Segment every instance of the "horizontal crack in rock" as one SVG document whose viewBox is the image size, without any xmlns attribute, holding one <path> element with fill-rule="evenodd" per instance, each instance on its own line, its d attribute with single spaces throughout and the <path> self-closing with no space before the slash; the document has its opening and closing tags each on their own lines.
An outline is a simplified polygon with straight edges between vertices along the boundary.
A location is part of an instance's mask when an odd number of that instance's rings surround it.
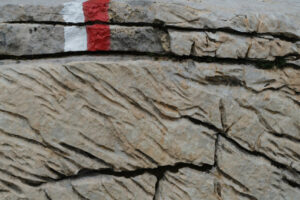
<svg viewBox="0 0 300 200">
<path fill-rule="evenodd" d="M 181 27 L 174 25 L 167 25 L 162 22 L 158 23 L 152 23 L 140 22 L 132 23 L 124 22 L 126 23 L 109 22 L 95 21 L 91 21 L 83 23 L 62 22 L 46 21 L 9 21 L 4 23 L 9 24 L 36 24 L 53 25 L 74 26 L 83 26 L 99 24 L 111 25 L 126 26 L 135 26 L 139 27 L 150 26 L 156 28 L 167 30 L 167 29 L 171 29 L 181 31 L 191 31 L 206 32 L 210 32 L 214 33 L 219 31 L 229 33 L 235 35 L 239 35 L 251 37 L 258 37 L 271 36 L 283 40 L 291 42 L 295 42 L 300 41 L 299 39 L 294 37 L 290 36 L 283 35 L 283 33 L 273 33 L 269 32 L 265 33 L 251 32 L 243 32 L 228 28 L 201 28 L 185 27 Z"/>
<path fill-rule="evenodd" d="M 130 178 L 138 176 L 147 173 L 151 174 L 157 177 L 158 181 L 162 178 L 166 171 L 174 172 L 174 173 L 178 172 L 179 169 L 184 168 L 189 168 L 200 171 L 204 172 L 208 172 L 212 170 L 215 166 L 207 164 L 197 165 L 186 163 L 175 163 L 177 164 L 173 165 L 160 166 L 156 168 L 144 168 L 138 169 L 131 171 L 116 171 L 112 169 L 101 169 L 97 170 L 91 169 L 82 169 L 75 175 L 69 176 L 65 176 L 58 179 L 52 180 L 39 184 L 29 185 L 33 187 L 38 187 L 46 184 L 60 182 L 66 180 L 76 180 L 85 177 L 91 177 L 99 175 L 109 175 L 117 177 L 121 177 Z"/>
<path fill-rule="evenodd" d="M 292 67 L 296 69 L 300 69 L 298 65 L 288 63 L 285 59 L 288 56 L 280 57 L 276 57 L 275 61 L 257 60 L 250 59 L 246 59 L 238 58 L 240 59 L 226 58 L 207 57 L 187 56 L 181 56 L 171 53 L 161 53 L 163 54 L 155 53 L 144 52 L 130 51 L 93 51 L 95 52 L 87 51 L 80 51 L 76 52 L 66 52 L 50 54 L 28 55 L 17 56 L 9 55 L 0 55 L 0 60 L 15 60 L 19 61 L 24 60 L 37 60 L 51 58 L 64 58 L 70 56 L 82 56 L 86 55 L 86 56 L 90 55 L 99 56 L 112 55 L 112 56 L 116 55 L 121 56 L 119 55 L 125 56 L 123 55 L 132 56 L 147 56 L 155 58 L 166 59 L 171 59 L 175 61 L 181 62 L 185 60 L 193 60 L 197 62 L 213 63 L 236 64 L 252 65 L 263 69 L 277 68 Z"/>
</svg>

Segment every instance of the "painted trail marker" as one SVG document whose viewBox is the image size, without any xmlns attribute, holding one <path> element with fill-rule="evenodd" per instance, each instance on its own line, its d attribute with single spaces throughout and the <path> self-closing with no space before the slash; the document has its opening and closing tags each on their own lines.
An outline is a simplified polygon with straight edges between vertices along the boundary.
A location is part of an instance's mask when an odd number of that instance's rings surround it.
<svg viewBox="0 0 300 200">
<path fill-rule="evenodd" d="M 65 36 L 64 34 L 65 42 L 64 52 L 77 51 L 106 51 L 110 50 L 110 29 L 109 25 L 101 24 L 95 24 L 97 25 L 79 26 L 75 26 L 65 27 Z M 76 0 L 78 1 L 65 3 L 62 12 L 63 17 L 65 21 L 73 23 L 81 23 L 93 21 L 99 21 L 105 23 L 109 21 L 108 8 L 109 10 L 109 0 L 91 0 L 87 1 L 81 0 Z"/>
</svg>

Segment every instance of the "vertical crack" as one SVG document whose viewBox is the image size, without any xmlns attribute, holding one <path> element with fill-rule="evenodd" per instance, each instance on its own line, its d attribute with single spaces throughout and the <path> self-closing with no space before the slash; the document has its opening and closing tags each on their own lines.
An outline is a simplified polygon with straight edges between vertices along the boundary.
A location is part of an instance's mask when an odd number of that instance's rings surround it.
<svg viewBox="0 0 300 200">
<path fill-rule="evenodd" d="M 225 106 L 223 102 L 223 99 L 220 99 L 219 104 L 220 118 L 222 126 L 223 132 L 226 132 L 227 126 L 226 113 Z"/>
<path fill-rule="evenodd" d="M 47 190 L 44 190 L 44 194 L 47 200 L 52 200 L 52 199 L 46 191 Z"/>
<path fill-rule="evenodd" d="M 155 186 L 155 192 L 153 198 L 153 200 L 156 200 L 157 198 L 159 187 L 160 180 L 162 179 L 165 173 L 165 170 L 161 171 L 159 171 L 155 174 L 157 179 Z"/>
<path fill-rule="evenodd" d="M 220 133 L 217 133 L 216 137 L 217 135 L 217 137 L 215 141 L 215 145 L 214 160 L 214 165 L 212 166 L 217 167 L 218 167 L 218 152 L 217 154 L 219 142 Z"/>
<path fill-rule="evenodd" d="M 222 199 L 222 195 L 221 190 L 222 192 L 221 185 L 219 182 L 215 181 L 214 184 L 214 192 L 217 196 L 217 198 L 221 200 Z"/>
</svg>

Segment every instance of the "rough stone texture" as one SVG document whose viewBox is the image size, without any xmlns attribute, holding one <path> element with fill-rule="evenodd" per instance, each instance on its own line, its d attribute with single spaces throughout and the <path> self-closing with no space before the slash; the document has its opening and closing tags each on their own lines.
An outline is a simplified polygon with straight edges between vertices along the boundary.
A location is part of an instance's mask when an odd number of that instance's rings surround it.
<svg viewBox="0 0 300 200">
<path fill-rule="evenodd" d="M 117 199 L 124 200 L 139 199 L 152 200 L 155 193 L 155 189 L 156 177 L 148 174 L 142 175 L 130 178 L 109 176 L 107 175 L 96 175 L 92 177 L 86 177 L 78 179 L 70 180 L 65 180 L 55 183 L 49 183 L 44 185 L 39 188 L 21 186 L 20 191 L 16 191 L 17 194 L 13 194 L 4 192 L 0 194 L 1 199 L 5 199 L 16 200 L 20 199 L 27 200 L 62 200 L 60 199 L 69 200 L 78 200 L 87 199 L 91 200 L 106 199 Z"/>
<path fill-rule="evenodd" d="M 19 22 L 34 21 L 45 21 L 52 22 L 50 21 L 58 22 L 62 22 L 63 20 L 63 16 L 59 14 L 63 8 L 63 7 L 62 3 L 61 5 L 57 4 L 50 7 L 49 5 L 43 5 L 48 1 L 40 2 L 41 5 L 32 5 L 33 1 L 29 3 L 24 5 L 25 1 L 20 2 L 16 3 L 9 1 L 10 2 L 5 2 L 5 4 L 1 6 L 0 18 L 0 22 L 10 22 L 15 21 Z"/>
<path fill-rule="evenodd" d="M 117 170 L 131 170 L 186 163 L 197 165 L 207 164 L 212 166 L 215 162 L 215 152 L 216 130 L 226 131 L 226 135 L 248 150 L 262 153 L 275 162 L 299 171 L 299 123 L 299 73 L 296 69 L 288 68 L 281 70 L 264 70 L 245 65 L 206 64 L 189 61 L 178 62 L 166 61 L 153 61 L 147 60 L 138 60 L 71 63 L 63 65 L 58 64 L 16 65 L 2 66 L 0 70 L 1 81 L 0 108 L 1 154 L 2 152 L 1 172 L 8 178 L 3 181 L 10 181 L 11 177 L 31 185 L 39 184 L 51 179 L 58 179 L 62 176 L 76 175 L 80 170 L 107 168 Z M 198 125 L 192 122 L 200 120 Z"/>
<path fill-rule="evenodd" d="M 79 16 L 75 21 L 64 21 L 63 12 L 67 3 L 77 2 L 80 7 L 83 0 L 55 0 L 51 1 L 33 0 L 0 1 L 0 200 L 90 200 L 105 199 L 138 200 L 142 199 L 167 200 L 293 200 L 300 199 L 300 26 L 300 1 L 296 0 L 150 0 L 110 0 L 108 12 L 109 19 L 104 26 L 96 22 L 85 22 L 81 10 L 70 10 Z M 92 36 L 93 46 L 106 46 L 105 51 L 89 52 L 89 42 Z M 88 26 L 105 29 L 90 33 Z"/>
<path fill-rule="evenodd" d="M 246 192 L 250 194 L 257 199 L 298 199 L 300 195 L 300 191 L 299 188 L 289 185 L 286 180 L 287 178 L 284 174 L 286 170 L 279 169 L 273 165 L 267 160 L 261 157 L 248 154 L 235 147 L 236 146 L 221 137 L 220 140 L 220 147 L 218 150 L 218 165 L 222 171 L 245 188 Z"/>
<path fill-rule="evenodd" d="M 299 10 L 300 4 L 298 0 L 285 0 L 269 1 L 257 0 L 253 1 L 243 0 L 210 0 L 158 0 L 147 0 L 143 1 L 127 0 L 123 1 L 115 0 L 110 0 L 109 16 L 111 22 L 126 23 L 161 23 L 172 26 L 180 27 L 203 28 L 219 29 L 220 28 L 228 28 L 242 32 L 250 32 L 267 33 L 282 34 L 289 36 L 300 38 Z M 0 18 L 0 22 L 17 21 L 58 21 L 62 22 L 64 18 L 60 15 L 62 8 L 62 4 L 69 1 L 63 0 L 60 5 L 57 1 L 50 3 L 41 1 L 35 2 L 32 0 L 23 0 L 21 3 L 17 1 L 13 1 L 2 3 Z M 288 4 L 288 9 L 282 9 L 287 7 Z"/>
<path fill-rule="evenodd" d="M 155 200 L 164 200 L 168 199 L 177 200 L 185 199 L 194 200 L 202 199 L 213 200 L 230 200 L 234 199 L 241 200 L 257 199 L 249 193 L 245 187 L 220 170 L 216 170 L 208 172 L 204 172 L 189 168 L 183 168 L 176 172 L 167 172 L 164 176 L 160 181 L 158 190 L 155 197 Z"/>
<path fill-rule="evenodd" d="M 121 2 L 116 0 L 110 1 L 110 19 L 114 22 L 133 22 L 162 23 L 171 26 L 197 28 L 210 28 L 212 29 L 227 28 L 242 32 L 275 33 L 280 33 L 289 36 L 300 37 L 300 25 L 298 21 L 299 15 L 299 1 L 290 0 L 266 1 L 257 0 L 253 1 L 241 0 L 229 0 L 225 1 L 221 0 L 191 0 L 187 1 L 183 0 L 177 0 L 173 1 L 167 0 L 161 0 L 157 1 L 153 0 L 139 1 L 126 0 Z M 289 9 L 281 9 L 287 6 L 285 5 L 289 5 Z"/>
<path fill-rule="evenodd" d="M 221 136 L 218 146 L 217 159 L 219 168 L 213 171 L 203 172 L 189 168 L 183 168 L 176 172 L 168 172 L 164 175 L 159 184 L 159 188 L 155 200 L 161 200 L 172 199 L 176 200 L 185 199 L 195 200 L 199 199 L 216 200 L 222 199 L 223 200 L 240 199 L 244 200 L 261 199 L 273 199 L 277 200 L 282 199 L 297 199 L 300 194 L 299 188 L 292 186 L 287 183 L 287 180 L 294 181 L 299 177 L 290 177 L 289 173 L 285 170 L 281 170 L 274 166 L 266 159 L 256 156 L 250 154 L 237 147 L 234 143 L 230 142 L 222 137 Z"/>
<path fill-rule="evenodd" d="M 27 55 L 54 54 L 52 53 L 63 53 L 65 40 L 64 35 L 64 26 L 59 25 L 53 26 L 55 25 L 17 24 L 0 24 L 0 55 L 12 55 L 16 56 Z M 111 51 L 129 51 L 155 53 L 163 53 L 163 47 L 164 43 L 161 31 L 155 30 L 151 27 L 128 27 L 111 25 L 110 30 L 111 35 L 110 38 L 111 43 L 110 48 Z M 80 29 L 85 29 L 85 27 L 80 27 Z"/>
<path fill-rule="evenodd" d="M 96 63 L 76 63 L 68 65 L 53 65 L 17 67 L 1 67 L 1 107 L 0 105 L 2 142 L 6 144 L 5 139 L 19 138 L 13 148 L 19 154 L 38 154 L 27 159 L 28 168 L 23 165 L 22 168 L 46 177 L 57 178 L 57 174 L 53 173 L 50 169 L 66 175 L 76 174 L 80 169 L 86 168 L 90 169 L 111 168 L 118 170 L 156 167 L 160 165 L 172 165 L 178 162 L 186 162 L 196 164 L 213 164 L 214 156 L 215 132 L 203 126 L 196 125 L 187 118 L 182 117 L 199 113 L 201 119 L 208 122 L 210 117 L 220 125 L 220 116 L 217 110 L 210 113 L 210 107 L 214 105 L 210 102 L 203 106 L 208 115 L 202 115 L 201 108 L 195 107 L 195 102 L 199 101 L 201 96 L 213 97 L 208 93 L 202 92 L 195 87 L 190 88 L 187 94 L 182 93 L 184 88 L 189 87 L 185 81 L 177 80 L 172 74 L 188 66 L 188 63 L 179 64 L 177 70 L 172 62 L 153 62 L 145 60 L 139 61 Z M 16 158 L 11 161 L 8 157 L 5 163 L 6 170 L 14 170 L 8 166 L 12 162 L 21 167 Z M 13 156 L 4 144 L 2 152 L 9 157 Z M 166 70 L 170 70 L 171 74 L 162 73 Z M 13 122 L 14 126 L 5 126 Z M 34 146 L 30 148 L 25 148 L 30 144 Z M 40 172 L 36 170 L 38 164 Z M 13 91 L 15 97 L 11 96 Z"/>
<path fill-rule="evenodd" d="M 14 55 L 18 56 L 22 55 L 43 54 L 48 54 L 61 52 L 64 48 L 64 31 L 63 27 L 58 26 L 46 25 L 32 25 L 20 24 L 16 25 L 6 24 L 0 24 L 0 55 Z"/>
<path fill-rule="evenodd" d="M 178 55 L 191 55 L 200 57 L 205 56 L 215 57 L 220 58 L 236 58 L 234 59 L 243 58 L 255 59 L 268 60 L 275 60 L 276 57 L 280 57 L 292 54 L 296 55 L 300 54 L 300 48 L 298 48 L 296 44 L 275 38 L 267 38 L 249 37 L 230 34 L 222 32 L 210 33 L 212 32 L 194 32 L 186 31 L 182 32 L 176 31 L 169 31 L 170 35 L 170 39 L 171 51 Z"/>
<path fill-rule="evenodd" d="M 211 200 L 217 200 L 218 195 L 215 192 L 215 180 L 214 176 L 208 173 L 204 173 L 193 169 L 187 168 L 181 168 L 177 173 L 167 172 L 161 180 L 159 184 L 159 189 L 156 196 L 155 200 L 167 200 L 171 199 L 175 200 L 185 199 L 196 200 L 200 199 Z"/>
<path fill-rule="evenodd" d="M 211 57 L 215 58 L 246 59 L 274 61 L 278 57 L 282 57 L 291 55 L 300 56 L 300 46 L 294 43 L 271 37 L 269 38 L 242 36 L 221 32 L 211 33 L 213 32 L 199 32 L 175 31 L 171 29 L 167 33 L 159 29 L 151 27 L 123 26 L 110 25 L 110 51 L 137 52 L 153 53 L 165 55 L 170 53 L 181 56 Z M 64 26 L 21 24 L 0 24 L 1 33 L 0 34 L 0 54 L 5 55 L 12 55 L 16 56 L 27 55 L 34 55 L 60 53 L 65 52 L 64 44 L 66 39 Z M 77 37 L 76 33 L 73 37 L 67 39 L 75 44 Z M 84 30 L 85 26 L 78 28 Z M 298 60 L 298 56 L 296 58 L 292 60 Z"/>
</svg>

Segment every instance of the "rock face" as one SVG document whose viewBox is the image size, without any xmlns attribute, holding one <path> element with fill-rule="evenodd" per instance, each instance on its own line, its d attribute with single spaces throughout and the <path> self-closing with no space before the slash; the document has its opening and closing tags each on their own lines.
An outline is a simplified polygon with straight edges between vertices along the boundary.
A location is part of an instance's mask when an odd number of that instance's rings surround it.
<svg viewBox="0 0 300 200">
<path fill-rule="evenodd" d="M 285 1 L 189 0 L 127 1 L 103 0 L 53 1 L 49 2 L 25 0 L 13 0 L 9 3 L 0 3 L 0 200 L 61 200 L 131 199 L 180 200 L 230 200 L 234 199 L 249 200 L 289 200 L 300 199 L 300 73 L 299 69 L 300 45 L 300 3 L 293 0 Z"/>
<path fill-rule="evenodd" d="M 48 183 L 42 186 L 39 189 L 35 189 L 24 186 L 21 188 L 14 188 L 17 194 L 7 193 L 0 197 L 2 198 L 7 199 L 39 199 L 43 200 L 54 199 L 70 199 L 74 200 L 89 199 L 93 200 L 102 199 L 120 199 L 124 200 L 133 199 L 141 199 L 152 200 L 155 190 L 156 177 L 148 174 L 142 175 L 130 178 L 118 177 L 106 175 L 95 175 L 92 177 L 85 177 L 78 180 L 66 180 L 55 183 Z"/>
</svg>

